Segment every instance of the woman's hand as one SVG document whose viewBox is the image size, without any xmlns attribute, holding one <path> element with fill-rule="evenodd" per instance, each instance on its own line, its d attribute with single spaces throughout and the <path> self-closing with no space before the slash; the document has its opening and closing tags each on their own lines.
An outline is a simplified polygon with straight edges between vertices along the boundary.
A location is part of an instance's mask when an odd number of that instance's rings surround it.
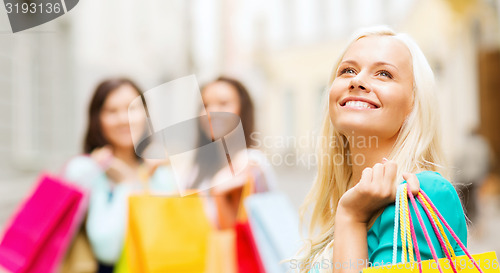
<svg viewBox="0 0 500 273">
<path fill-rule="evenodd" d="M 211 192 L 214 194 L 223 194 L 231 191 L 237 188 L 241 188 L 249 181 L 249 177 L 251 176 L 255 177 L 255 174 L 261 174 L 262 170 L 257 163 L 253 161 L 248 159 L 246 150 L 236 153 L 236 156 L 231 159 L 231 164 L 233 169 L 242 169 L 240 173 L 235 176 L 233 176 L 231 169 L 227 166 L 218 171 L 211 179 Z"/>
<path fill-rule="evenodd" d="M 110 166 L 113 159 L 114 158 L 113 153 L 111 147 L 107 146 L 102 146 L 104 147 L 94 149 L 90 154 L 90 156 L 102 169 L 106 169 Z"/>
<path fill-rule="evenodd" d="M 170 165 L 170 160 L 168 159 L 144 159 L 144 166 L 146 169 L 148 177 L 151 177 L 155 172 L 158 167 L 162 166 L 166 166 Z"/>
<path fill-rule="evenodd" d="M 106 173 L 106 174 L 113 182 L 118 183 L 126 181 L 134 181 L 138 180 L 138 176 L 137 171 L 123 161 L 113 155 L 112 149 L 108 145 L 100 148 L 95 149 L 90 155 L 101 167 Z"/>
<path fill-rule="evenodd" d="M 376 163 L 373 168 L 367 168 L 363 170 L 361 179 L 355 186 L 350 189 L 341 197 L 337 211 L 338 217 L 344 217 L 351 221 L 358 223 L 367 223 L 374 214 L 380 209 L 395 201 L 397 189 L 397 164 L 393 161 L 384 160 L 384 163 Z M 415 174 L 406 173 L 402 176 L 409 184 L 413 194 L 417 194 L 420 187 L 419 182 Z"/>
<path fill-rule="evenodd" d="M 382 164 L 378 163 L 372 168 L 367 168 L 363 170 L 362 176 L 359 182 L 345 193 L 340 199 L 335 218 L 335 226 L 333 250 L 333 262 L 335 270 L 332 272 L 358 272 L 369 265 L 364 263 L 368 258 L 367 239 L 367 224 L 376 212 L 395 200 L 397 189 L 397 166 L 395 162 L 385 160 Z M 418 180 L 414 174 L 404 174 L 403 178 L 407 180 L 413 193 L 417 193 L 419 189 L 419 184 Z M 347 263 L 347 268 L 342 267 Z M 340 270 L 336 269 L 340 266 Z"/>
</svg>

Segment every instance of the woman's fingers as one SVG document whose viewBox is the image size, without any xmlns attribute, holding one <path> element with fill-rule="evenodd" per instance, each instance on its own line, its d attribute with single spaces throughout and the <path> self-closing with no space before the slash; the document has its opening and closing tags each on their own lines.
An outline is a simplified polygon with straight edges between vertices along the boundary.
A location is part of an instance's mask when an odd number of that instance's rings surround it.
<svg viewBox="0 0 500 273">
<path fill-rule="evenodd" d="M 90 156 L 104 169 L 107 169 L 112 162 L 113 158 L 113 156 L 112 149 L 108 146 L 110 145 L 107 145 L 100 148 L 96 148 L 95 150 L 91 152 Z"/>
<path fill-rule="evenodd" d="M 397 164 L 393 161 L 388 161 L 385 163 L 384 178 L 387 180 L 385 181 L 391 183 L 395 181 L 397 173 Z"/>
<path fill-rule="evenodd" d="M 382 183 L 384 176 L 384 171 L 385 167 L 384 164 L 378 163 L 374 165 L 373 170 L 373 177 L 372 181 L 375 182 Z"/>
<path fill-rule="evenodd" d="M 373 169 L 368 167 L 363 170 L 361 178 L 359 183 L 371 183 L 371 182 L 373 178 Z"/>
<path fill-rule="evenodd" d="M 397 191 L 397 185 L 396 187 L 397 181 L 397 164 L 393 161 L 385 161 L 384 166 L 385 164 L 384 179 L 384 183 L 386 187 L 387 190 L 391 196 L 395 198 Z"/>
<path fill-rule="evenodd" d="M 367 190 L 368 191 L 382 199 L 394 199 L 396 195 L 397 187 L 396 188 L 397 165 L 394 161 L 390 161 L 384 158 L 383 164 L 379 163 L 375 164 L 372 170 L 372 177 L 371 182 Z M 363 181 L 363 175 L 362 178 Z"/>
<path fill-rule="evenodd" d="M 413 195 L 417 195 L 420 189 L 420 184 L 418 179 L 415 174 L 411 173 L 404 173 L 402 177 L 406 180 L 410 187 L 410 189 Z"/>
<path fill-rule="evenodd" d="M 224 194 L 230 191 L 243 186 L 248 182 L 249 176 L 250 174 L 246 171 L 228 180 L 227 177 L 230 177 L 229 170 L 225 168 L 216 173 L 216 174 L 211 180 L 212 189 L 211 191 L 215 194 Z"/>
</svg>

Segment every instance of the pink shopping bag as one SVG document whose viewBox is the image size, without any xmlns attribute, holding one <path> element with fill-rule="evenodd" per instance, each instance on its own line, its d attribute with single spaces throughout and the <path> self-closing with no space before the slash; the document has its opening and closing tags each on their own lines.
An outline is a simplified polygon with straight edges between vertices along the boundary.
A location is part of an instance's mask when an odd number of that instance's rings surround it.
<svg viewBox="0 0 500 273">
<path fill-rule="evenodd" d="M 54 272 L 61 261 L 71 241 L 83 219 L 86 211 L 88 202 L 87 198 L 88 194 L 77 187 L 65 182 L 61 179 L 42 173 L 32 193 L 20 206 L 18 210 L 7 225 L 4 235 L 0 243 L 0 266 L 12 272 L 19 273 Z"/>
</svg>

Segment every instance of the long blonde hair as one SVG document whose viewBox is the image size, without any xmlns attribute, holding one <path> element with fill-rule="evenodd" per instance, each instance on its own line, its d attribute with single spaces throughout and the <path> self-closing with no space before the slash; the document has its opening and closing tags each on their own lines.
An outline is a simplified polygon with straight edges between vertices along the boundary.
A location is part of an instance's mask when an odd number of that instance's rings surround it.
<svg viewBox="0 0 500 273">
<path fill-rule="evenodd" d="M 447 174 L 445 160 L 440 141 L 440 128 L 434 92 L 434 76 L 430 66 L 420 48 L 408 35 L 397 33 L 385 26 L 380 26 L 363 29 L 356 33 L 341 55 L 332 71 L 328 86 L 332 85 L 339 65 L 348 48 L 356 41 L 367 36 L 391 36 L 402 42 L 409 50 L 412 56 L 413 76 L 413 107 L 402 126 L 389 158 L 397 163 L 398 169 L 397 176 L 400 183 L 402 179 L 402 173 L 407 172 L 415 173 L 425 170 L 440 171 L 446 178 Z M 330 119 L 328 108 L 328 103 L 325 103 L 324 115 L 317 148 L 318 162 L 318 172 L 313 185 L 300 210 L 301 219 L 304 223 L 305 215 L 312 208 L 310 223 L 308 227 L 309 235 L 301 251 L 301 272 L 306 272 L 310 267 L 314 259 L 326 246 L 333 239 L 334 221 L 338 203 L 341 197 L 352 185 L 348 185 L 352 172 L 352 166 L 348 164 L 335 164 L 334 159 L 349 160 L 349 139 L 334 128 Z M 381 210 L 373 216 L 368 226 L 369 229 L 377 217 L 381 214 Z M 326 90 L 325 101 L 328 102 L 328 90 Z"/>
</svg>

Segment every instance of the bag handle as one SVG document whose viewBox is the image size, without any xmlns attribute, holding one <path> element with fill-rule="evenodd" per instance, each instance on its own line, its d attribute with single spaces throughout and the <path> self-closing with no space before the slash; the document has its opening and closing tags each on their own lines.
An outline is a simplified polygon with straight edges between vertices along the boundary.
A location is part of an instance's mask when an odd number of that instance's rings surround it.
<svg viewBox="0 0 500 273">
<path fill-rule="evenodd" d="M 416 237 L 412 231 L 411 227 L 413 227 L 413 220 L 410 216 L 410 212 L 409 208 L 408 199 L 406 198 L 408 189 L 405 186 L 403 189 L 404 203 L 404 211 L 406 220 L 406 233 L 408 245 L 409 259 L 411 263 L 415 262 L 413 251 L 414 247 L 417 254 L 418 257 L 419 255 L 419 251 L 417 243 Z M 415 242 L 415 245 L 413 245 L 413 242 Z M 406 252 L 405 255 L 406 257 Z"/>
<path fill-rule="evenodd" d="M 144 193 L 146 196 L 150 196 L 151 195 L 150 176 L 150 175 L 146 167 L 142 164 L 138 167 L 139 179 L 143 186 Z"/>
<path fill-rule="evenodd" d="M 438 239 L 439 242 L 441 247 L 444 252 L 446 257 L 449 261 L 451 265 L 453 272 L 457 273 L 457 271 L 453 262 L 450 256 L 449 251 L 447 247 L 443 241 L 442 237 L 441 237 L 435 222 L 434 222 L 431 214 L 427 207 L 428 206 L 422 206 L 427 216 L 430 221 L 435 234 Z M 418 196 L 417 194 L 417 198 L 421 202 L 419 203 L 424 204 L 420 198 L 420 191 Z M 428 241 L 428 244 L 432 247 L 432 243 Z M 414 209 L 417 209 L 415 206 Z M 416 202 L 415 205 L 416 206 Z"/>
<path fill-rule="evenodd" d="M 413 254 L 413 247 L 411 233 L 410 224 L 410 220 L 407 195 L 406 193 L 407 189 L 405 188 L 404 184 L 400 184 L 398 188 L 397 195 L 398 202 L 396 211 L 398 211 L 401 224 L 402 251 L 401 257 L 401 261 L 406 264 L 408 255 L 410 262 L 414 263 L 415 261 Z M 397 224 L 397 215 L 395 215 L 396 220 L 395 221 L 393 249 L 393 264 L 397 264 L 397 233 L 398 229 Z"/>
<path fill-rule="evenodd" d="M 406 245 L 406 234 L 410 232 L 409 226 L 404 224 L 405 222 L 405 215 L 410 213 L 407 211 L 408 206 L 405 207 L 402 201 L 403 199 L 407 198 L 406 194 L 402 191 L 404 191 L 405 184 L 400 184 L 397 189 L 395 208 L 394 230 L 393 245 L 393 257 L 392 264 L 397 264 L 397 237 L 399 229 L 399 223 L 398 218 L 401 222 L 402 254 L 401 262 L 406 263 L 407 250 Z M 438 219 L 434 211 L 428 202 L 424 198 L 421 200 L 421 204 L 425 204 L 431 215 L 433 220 L 437 225 L 439 229 L 439 232 L 444 239 L 445 243 L 445 247 L 441 245 L 443 249 L 448 248 L 447 249 L 451 254 L 452 258 L 456 259 L 456 255 L 441 224 Z M 410 246 L 409 249 L 413 249 Z M 438 234 L 436 231 L 436 235 Z"/>
<path fill-rule="evenodd" d="M 406 243 L 407 235 L 407 230 L 410 230 L 406 227 L 410 227 L 407 224 L 405 210 L 404 208 L 407 207 L 406 201 L 406 194 L 404 194 L 404 185 L 402 185 L 400 203 L 400 216 L 402 229 L 401 227 L 402 249 L 403 247 L 402 256 L 402 262 L 406 263 L 407 261 L 407 241 Z"/>
<path fill-rule="evenodd" d="M 436 213 L 436 214 L 441 221 L 450 233 L 454 239 L 467 256 L 473 263 L 478 270 L 479 272 L 483 273 L 482 269 L 480 268 L 472 256 L 469 252 L 449 225 L 444 218 L 437 209 L 428 196 L 427 196 L 423 190 L 421 190 L 420 189 L 418 198 L 421 199 L 425 199 Z M 451 264 L 452 263 L 451 259 L 449 259 Z M 426 208 L 424 205 L 424 210 L 426 210 Z"/>
<path fill-rule="evenodd" d="M 392 263 L 393 265 L 397 263 L 397 242 L 399 227 L 399 219 L 401 214 L 400 211 L 400 189 L 402 185 L 399 185 L 397 189 L 396 199 L 395 204 L 395 211 L 394 224 L 393 245 L 393 254 Z M 403 232 L 403 229 L 400 230 Z"/>
<path fill-rule="evenodd" d="M 254 189 L 255 185 L 253 176 L 252 175 L 248 175 L 247 177 L 247 181 L 242 188 L 240 199 L 240 202 L 238 208 L 236 220 L 239 222 L 247 220 L 247 216 L 246 211 L 244 206 L 244 202 L 246 198 L 254 193 Z"/>
<path fill-rule="evenodd" d="M 429 212 L 433 220 L 433 223 L 435 223 L 439 229 L 439 232 L 443 238 L 445 242 L 445 246 L 453 258 L 457 258 L 455 252 L 452 247 L 444 230 L 434 210 L 430 205 L 424 197 L 418 199 L 422 205 L 423 203 L 427 209 L 425 213 Z M 421 193 L 419 193 L 418 196 L 421 197 Z M 441 245 L 444 249 L 445 249 L 443 245 Z M 435 232 L 437 234 L 436 229 Z"/>
<path fill-rule="evenodd" d="M 476 262 L 467 250 L 458 237 L 444 219 L 432 202 L 424 192 L 420 189 L 419 193 L 417 197 L 421 203 L 425 204 L 424 199 L 425 199 L 436 213 L 439 218 L 443 223 L 463 250 L 481 273 L 484 273 L 477 264 Z M 420 224 L 422 227 L 427 242 L 430 248 L 433 257 L 437 264 L 437 266 L 440 272 L 443 272 L 436 255 L 434 248 L 430 239 L 426 228 L 424 224 L 416 203 L 415 199 L 412 194 L 409 190 L 409 185 L 407 185 L 408 195 L 411 201 L 413 207 L 415 211 Z M 423 208 L 430 220 L 437 237 L 454 272 L 457 273 L 457 271 L 451 258 L 448 252 L 435 224 L 432 220 L 432 216 L 426 205 L 423 206 Z M 421 264 L 421 260 L 419 260 L 419 269 L 422 273 Z M 413 225 L 412 229 L 413 233 L 414 231 Z"/>
<path fill-rule="evenodd" d="M 431 251 L 432 256 L 435 261 L 436 261 L 439 272 L 443 273 L 442 269 L 438 261 L 438 259 L 435 251 L 424 223 L 414 197 L 410 189 L 409 183 L 407 183 L 407 194 L 409 198 L 417 216 L 418 221 L 423 230 L 426 241 Z M 417 260 L 419 268 L 419 272 L 421 273 L 423 272 L 421 264 L 421 259 L 420 255 L 417 255 Z M 411 222 L 411 230 L 413 235 L 415 234 L 415 230 L 413 225 Z"/>
<path fill-rule="evenodd" d="M 418 242 L 416 238 L 416 233 L 414 229 L 414 226 L 412 217 L 409 217 L 410 213 L 409 210 L 409 206 L 408 206 L 404 209 L 408 211 L 406 212 L 409 218 L 409 222 L 411 237 L 414 242 L 414 247 L 415 253 L 416 251 L 417 260 L 420 272 L 422 272 L 421 264 L 421 260 L 420 251 L 418 246 Z M 411 191 L 409 187 L 407 188 L 405 187 L 406 192 L 411 195 L 412 195 Z M 413 248 L 409 248 L 410 254 L 412 253 L 413 249 Z"/>
</svg>

